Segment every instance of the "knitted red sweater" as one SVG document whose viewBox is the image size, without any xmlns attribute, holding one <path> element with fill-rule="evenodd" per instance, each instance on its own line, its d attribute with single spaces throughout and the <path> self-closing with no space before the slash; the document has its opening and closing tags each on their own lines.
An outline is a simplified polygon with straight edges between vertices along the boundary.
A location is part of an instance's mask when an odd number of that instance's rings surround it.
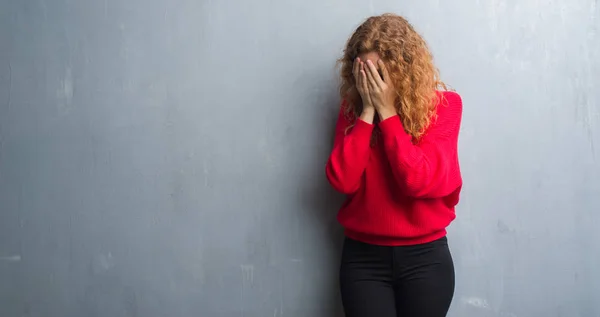
<svg viewBox="0 0 600 317">
<path fill-rule="evenodd" d="M 393 246 L 418 244 L 433 241 L 446 235 L 446 228 L 455 217 L 455 206 L 458 202 L 462 183 L 458 159 L 457 146 L 462 113 L 462 102 L 460 96 L 453 92 L 440 92 L 443 96 L 441 103 L 437 107 L 437 116 L 416 145 L 411 142 L 412 138 L 405 132 L 399 116 L 393 116 L 377 124 L 380 130 L 380 139 L 371 147 L 370 140 L 374 126 L 359 119 L 351 121 L 346 118 L 343 109 L 349 105 L 344 100 L 336 126 L 334 146 L 326 167 L 326 175 L 331 185 L 338 191 L 348 195 L 338 214 L 338 220 L 345 228 L 346 235 L 353 239 L 372 244 Z M 354 123 L 353 128 L 346 129 Z"/>
</svg>

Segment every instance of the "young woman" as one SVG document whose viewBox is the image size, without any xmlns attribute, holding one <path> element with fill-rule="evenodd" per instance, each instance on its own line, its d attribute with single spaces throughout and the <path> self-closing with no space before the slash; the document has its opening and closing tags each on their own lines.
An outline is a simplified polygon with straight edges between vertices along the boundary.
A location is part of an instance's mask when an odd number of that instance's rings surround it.
<svg viewBox="0 0 600 317">
<path fill-rule="evenodd" d="M 346 238 L 344 243 L 340 272 L 341 293 L 346 317 L 441 317 L 446 315 L 454 294 L 454 268 L 446 237 L 446 228 L 455 217 L 455 210 L 462 184 L 457 151 L 457 144 L 462 112 L 462 103 L 459 95 L 446 90 L 432 61 L 432 56 L 424 40 L 405 19 L 396 15 L 387 14 L 367 19 L 351 36 L 340 61 L 342 82 L 340 91 L 343 99 L 337 124 L 334 146 L 326 167 L 326 175 L 331 185 L 338 191 L 347 195 L 347 199 L 339 211 L 338 219 L 345 229 Z"/>
</svg>

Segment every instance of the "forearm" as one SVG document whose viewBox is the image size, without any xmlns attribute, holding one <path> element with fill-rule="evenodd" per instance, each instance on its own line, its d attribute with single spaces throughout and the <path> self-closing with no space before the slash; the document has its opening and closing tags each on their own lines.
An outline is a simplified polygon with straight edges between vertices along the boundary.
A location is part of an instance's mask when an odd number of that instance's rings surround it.
<svg viewBox="0 0 600 317">
<path fill-rule="evenodd" d="M 358 190 L 362 176 L 367 166 L 370 152 L 370 142 L 373 126 L 367 120 L 372 122 L 374 114 L 363 113 L 360 118 L 346 135 L 344 131 L 337 132 L 343 135 L 338 137 L 328 161 L 326 169 L 326 173 L 328 180 L 334 189 L 345 194 L 351 194 Z"/>
<path fill-rule="evenodd" d="M 412 137 L 405 132 L 398 118 L 392 118 L 381 122 L 385 150 L 395 179 L 407 195 L 415 197 L 426 198 L 442 197 L 452 192 L 461 182 L 456 146 L 456 142 L 450 138 L 430 138 L 416 145 L 411 142 Z"/>
</svg>

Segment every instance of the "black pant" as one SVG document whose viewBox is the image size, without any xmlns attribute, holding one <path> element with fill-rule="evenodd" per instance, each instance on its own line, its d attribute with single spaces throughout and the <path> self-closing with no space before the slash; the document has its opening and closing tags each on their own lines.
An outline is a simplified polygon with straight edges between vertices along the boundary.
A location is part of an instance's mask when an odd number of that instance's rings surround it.
<svg viewBox="0 0 600 317">
<path fill-rule="evenodd" d="M 346 317 L 442 317 L 446 315 L 453 297 L 455 281 L 454 274 L 454 268 L 446 237 L 432 242 L 418 245 L 393 247 L 372 245 L 346 238 L 344 242 L 340 272 L 340 282 L 342 299 Z"/>
</svg>

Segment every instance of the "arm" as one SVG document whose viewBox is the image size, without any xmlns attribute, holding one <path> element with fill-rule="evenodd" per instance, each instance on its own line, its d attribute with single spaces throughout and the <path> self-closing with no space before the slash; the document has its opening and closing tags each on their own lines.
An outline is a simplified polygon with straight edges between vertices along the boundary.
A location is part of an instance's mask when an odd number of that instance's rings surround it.
<svg viewBox="0 0 600 317">
<path fill-rule="evenodd" d="M 386 153 L 391 165 L 392 171 L 396 180 L 409 196 L 420 198 L 437 198 L 449 195 L 462 185 L 458 157 L 457 145 L 462 113 L 462 101 L 458 93 L 444 93 L 444 97 L 448 101 L 447 105 L 442 104 L 438 105 L 438 116 L 425 136 L 424 135 L 417 146 L 411 142 L 411 136 L 405 132 L 398 114 L 390 117 L 380 123 Z"/>
<path fill-rule="evenodd" d="M 372 121 L 374 114 L 363 114 L 360 119 L 357 119 L 353 127 L 346 131 L 351 124 L 345 117 L 344 110 L 348 105 L 346 101 L 343 101 L 336 125 L 335 132 L 334 146 L 326 167 L 326 175 L 329 182 L 336 191 L 346 194 L 351 194 L 359 190 L 361 178 L 365 170 L 368 163 L 370 151 L 370 141 L 373 129 Z"/>
</svg>

